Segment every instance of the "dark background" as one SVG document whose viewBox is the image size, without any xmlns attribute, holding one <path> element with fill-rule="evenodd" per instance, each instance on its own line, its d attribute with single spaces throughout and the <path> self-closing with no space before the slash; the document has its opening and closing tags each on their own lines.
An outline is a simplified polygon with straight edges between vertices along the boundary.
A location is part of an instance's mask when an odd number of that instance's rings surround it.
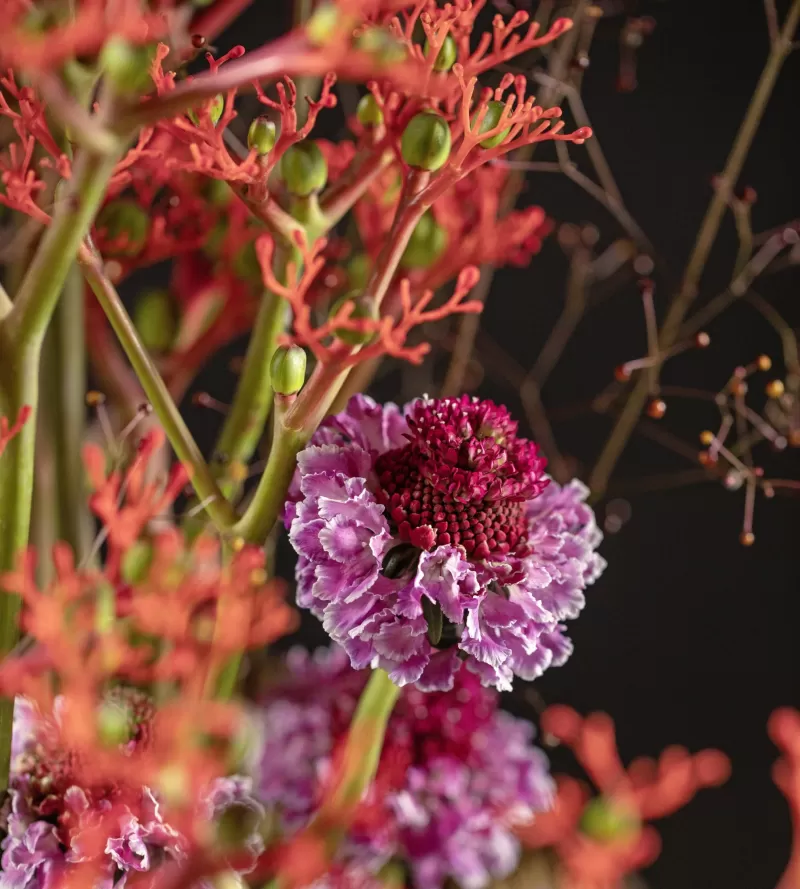
<svg viewBox="0 0 800 889">
<path fill-rule="evenodd" d="M 669 743 L 722 748 L 734 759 L 733 777 L 724 788 L 704 792 L 685 809 L 661 824 L 665 851 L 646 876 L 653 887 L 721 889 L 774 886 L 788 858 L 790 829 L 787 807 L 769 776 L 776 752 L 766 735 L 767 716 L 777 705 L 800 704 L 796 641 L 800 615 L 800 563 L 796 552 L 800 502 L 789 497 L 757 498 L 754 547 L 738 544 L 744 494 L 710 483 L 631 496 L 632 518 L 601 547 L 610 567 L 589 594 L 587 608 L 571 629 L 576 652 L 566 667 L 548 672 L 535 686 L 546 703 L 566 702 L 583 712 L 600 708 L 615 717 L 623 759 L 655 754 Z M 657 272 L 659 308 L 682 269 L 711 195 L 710 177 L 721 168 L 769 49 L 762 3 L 670 0 L 639 4 L 635 13 L 653 15 L 658 23 L 639 55 L 637 91 L 616 92 L 621 15 L 600 22 L 582 92 L 588 112 L 629 208 L 666 262 Z M 624 286 L 581 326 L 544 393 L 546 407 L 556 409 L 591 397 L 611 379 L 615 365 L 645 352 L 645 328 L 637 289 Z M 530 366 L 560 308 L 567 265 L 553 236 L 527 269 L 503 269 L 496 275 L 483 320 L 484 328 L 514 360 Z M 800 207 L 796 170 L 797 144 L 790 136 L 790 121 L 797 106 L 800 53 L 788 59 L 740 182 L 754 187 L 760 196 L 752 214 L 756 232 L 792 220 Z M 775 333 L 752 308 L 740 304 L 709 326 L 712 347 L 677 358 L 666 366 L 664 380 L 716 391 L 724 385 L 734 367 L 766 351 L 781 374 L 780 347 Z M 573 184 L 559 176 L 531 173 L 523 200 L 542 204 L 555 222 L 592 222 L 607 242 L 621 234 L 614 221 Z M 222 50 L 239 41 L 252 48 L 289 25 L 289 0 L 258 2 L 218 44 Z M 642 438 L 633 439 L 616 473 L 619 481 L 690 466 L 686 460 Z M 560 445 L 583 466 L 590 465 L 610 427 L 607 418 L 587 417 L 557 427 Z M 697 448 L 699 431 L 715 424 L 713 405 L 682 404 L 673 400 L 661 425 Z M 730 275 L 736 244 L 732 221 L 727 218 L 703 281 L 703 299 L 723 289 Z M 796 268 L 767 279 L 758 289 L 795 326 L 799 324 Z M 518 396 L 489 362 L 479 392 L 519 408 Z M 230 394 L 225 355 L 198 379 L 198 386 L 223 399 Z M 190 421 L 210 448 L 217 422 L 213 415 L 186 404 Z M 800 478 L 798 450 L 789 450 L 768 465 L 771 474 Z M 398 378 L 390 376 L 377 388 L 381 397 L 398 398 Z M 516 691 L 510 706 L 533 715 L 533 707 Z M 304 641 L 322 641 L 320 632 L 310 625 L 303 632 Z M 566 767 L 569 758 L 556 751 L 555 764 Z M 588 171 L 582 148 L 571 151 Z M 432 369 L 441 380 L 442 359 Z M 552 159 L 547 147 L 536 160 Z"/>
</svg>

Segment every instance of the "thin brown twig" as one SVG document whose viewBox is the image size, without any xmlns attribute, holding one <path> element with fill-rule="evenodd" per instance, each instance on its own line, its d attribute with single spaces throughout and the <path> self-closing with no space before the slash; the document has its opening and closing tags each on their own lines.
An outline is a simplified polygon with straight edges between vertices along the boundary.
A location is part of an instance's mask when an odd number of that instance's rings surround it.
<svg viewBox="0 0 800 889">
<path fill-rule="evenodd" d="M 670 348 L 679 336 L 682 322 L 697 294 L 699 282 L 714 243 L 728 202 L 740 174 L 781 68 L 791 49 L 792 41 L 800 19 L 800 0 L 794 0 L 779 36 L 774 43 L 736 137 L 701 226 L 680 287 L 669 308 L 661 330 L 660 345 L 662 352 Z M 605 444 L 590 476 L 589 483 L 594 499 L 601 497 L 607 488 L 608 481 L 641 414 L 648 396 L 647 378 L 641 377 L 633 389 Z"/>
</svg>

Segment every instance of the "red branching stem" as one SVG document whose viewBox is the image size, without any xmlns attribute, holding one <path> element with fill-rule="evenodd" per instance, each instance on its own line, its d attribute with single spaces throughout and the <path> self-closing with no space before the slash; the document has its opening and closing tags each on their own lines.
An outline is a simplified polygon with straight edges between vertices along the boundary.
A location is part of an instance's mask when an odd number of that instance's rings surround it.
<svg viewBox="0 0 800 889">
<path fill-rule="evenodd" d="M 340 177 L 321 197 L 320 207 L 328 223 L 332 225 L 339 221 L 367 191 L 376 179 L 392 160 L 393 154 L 381 143 L 361 154 L 356 156 L 347 172 Z"/>
<path fill-rule="evenodd" d="M 30 406 L 24 405 L 19 410 L 15 422 L 10 425 L 8 420 L 5 416 L 0 416 L 0 457 L 2 455 L 9 442 L 17 435 L 28 420 L 32 412 Z"/>
</svg>

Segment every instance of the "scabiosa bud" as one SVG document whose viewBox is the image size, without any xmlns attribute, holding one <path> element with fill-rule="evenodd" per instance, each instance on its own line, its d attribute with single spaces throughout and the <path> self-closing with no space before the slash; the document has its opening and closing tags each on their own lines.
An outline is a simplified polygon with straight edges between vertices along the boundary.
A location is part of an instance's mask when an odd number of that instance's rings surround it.
<svg viewBox="0 0 800 889">
<path fill-rule="evenodd" d="M 118 92 L 125 94 L 139 93 L 145 91 L 152 83 L 150 76 L 150 68 L 155 54 L 154 47 L 143 47 L 133 45 L 123 38 L 115 35 L 110 38 L 103 47 L 100 56 L 100 63 L 107 76 Z"/>
<path fill-rule="evenodd" d="M 443 117 L 435 112 L 430 111 L 417 114 L 409 121 L 401 137 L 401 152 L 403 160 L 411 167 L 432 172 L 441 168 L 448 160 L 451 148 L 451 134 L 449 125 Z"/>
<path fill-rule="evenodd" d="M 103 234 L 105 242 L 104 246 L 105 252 L 111 255 L 135 256 L 141 252 L 147 240 L 150 224 L 146 211 L 132 199 L 117 199 L 105 205 L 98 215 L 96 229 Z"/>
<path fill-rule="evenodd" d="M 485 133 L 495 128 L 499 123 L 505 108 L 505 104 L 497 100 L 490 100 L 487 105 L 485 114 L 479 128 L 479 133 Z M 486 148 L 491 148 L 495 147 L 503 142 L 510 132 L 510 128 L 506 128 L 492 136 L 485 139 L 480 142 L 481 147 Z M 476 114 L 472 121 L 472 126 L 476 127 L 480 112 L 476 112 Z"/>
<path fill-rule="evenodd" d="M 457 46 L 453 37 L 448 33 L 445 38 L 434 62 L 434 70 L 441 72 L 450 70 L 457 59 Z M 427 58 L 431 54 L 431 49 L 430 42 L 426 39 L 424 47 L 424 53 Z"/>
<path fill-rule="evenodd" d="M 450 881 L 479 889 L 511 872 L 519 861 L 519 846 L 513 834 L 513 824 L 526 822 L 551 804 L 553 788 L 545 755 L 533 745 L 532 726 L 499 710 L 499 694 L 483 687 L 473 674 L 462 671 L 450 692 L 425 694 L 411 687 L 402 693 L 391 716 L 373 788 L 358 811 L 336 864 L 374 872 L 391 856 L 406 863 L 418 889 L 442 889 Z M 285 830 L 295 830 L 309 821 L 346 732 L 367 676 L 352 670 L 342 649 L 319 650 L 312 656 L 295 649 L 288 655 L 289 679 L 268 696 L 263 712 L 265 742 L 256 783 L 265 804 L 278 810 Z"/>
<path fill-rule="evenodd" d="M 383 112 L 374 96 L 370 92 L 361 98 L 357 106 L 356 115 L 360 124 L 365 127 L 376 127 L 382 124 L 384 119 Z"/>
<path fill-rule="evenodd" d="M 215 127 L 221 118 L 225 105 L 224 95 L 218 94 L 206 106 L 212 125 Z M 201 121 L 201 116 L 195 108 L 187 112 L 189 119 L 198 127 Z"/>
<path fill-rule="evenodd" d="M 572 651 L 562 621 L 576 617 L 584 605 L 584 588 L 599 576 L 606 563 L 595 551 L 602 537 L 585 499 L 589 491 L 577 480 L 562 487 L 546 478 L 536 444 L 517 436 L 517 426 L 504 407 L 468 397 L 413 401 L 402 411 L 392 404 L 381 407 L 367 397 L 355 396 L 342 414 L 326 419 L 300 458 L 284 517 L 298 555 L 297 603 L 319 617 L 330 636 L 345 647 L 355 668 L 382 666 L 399 686 L 414 682 L 422 690 L 449 689 L 464 661 L 486 684 L 509 690 L 514 675 L 533 680 L 549 666 L 562 664 Z M 442 624 L 438 642 L 428 622 L 437 619 L 433 605 L 441 611 Z M 415 558 L 394 559 L 394 549 L 413 547 Z"/>
<path fill-rule="evenodd" d="M 270 366 L 270 372 L 272 388 L 276 393 L 286 396 L 293 395 L 300 391 L 305 381 L 305 377 L 307 358 L 305 351 L 302 347 L 295 345 L 285 347 L 278 347 L 273 355 Z"/>
<path fill-rule="evenodd" d="M 447 232 L 436 221 L 431 211 L 427 211 L 420 219 L 413 231 L 401 259 L 401 265 L 406 269 L 423 268 L 428 268 L 438 260 L 447 245 Z"/>
<path fill-rule="evenodd" d="M 328 172 L 327 162 L 318 145 L 312 141 L 306 141 L 290 146 L 280 159 L 280 172 L 287 189 L 291 194 L 304 197 L 321 190 L 327 182 Z"/>
<path fill-rule="evenodd" d="M 275 123 L 265 117 L 258 117 L 253 120 L 248 131 L 248 146 L 251 150 L 255 150 L 260 156 L 266 155 L 271 151 L 275 144 L 277 137 L 277 128 Z"/>
<path fill-rule="evenodd" d="M 132 319 L 143 343 L 150 351 L 162 353 L 169 351 L 174 342 L 178 326 L 176 306 L 169 292 L 160 288 L 143 292 L 134 303 Z"/>
</svg>

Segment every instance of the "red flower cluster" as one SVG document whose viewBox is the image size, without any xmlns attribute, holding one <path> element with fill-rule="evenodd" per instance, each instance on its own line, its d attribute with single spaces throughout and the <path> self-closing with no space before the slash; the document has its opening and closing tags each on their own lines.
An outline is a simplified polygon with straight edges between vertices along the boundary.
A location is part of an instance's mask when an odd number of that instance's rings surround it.
<svg viewBox="0 0 800 889">
<path fill-rule="evenodd" d="M 668 747 L 656 761 L 643 757 L 624 768 L 617 753 L 613 721 L 606 714 L 594 713 L 584 718 L 569 707 L 555 706 L 544 712 L 541 730 L 570 747 L 601 795 L 593 797 L 581 782 L 566 776 L 559 777 L 556 803 L 551 811 L 540 815 L 530 826 L 520 831 L 521 840 L 531 848 L 553 847 L 557 852 L 566 886 L 576 889 L 615 889 L 623 877 L 652 863 L 661 851 L 658 833 L 646 822 L 671 814 L 683 806 L 703 787 L 717 786 L 727 780 L 730 768 L 726 756 L 717 750 L 705 750 L 693 755 L 681 747 Z"/>
</svg>

